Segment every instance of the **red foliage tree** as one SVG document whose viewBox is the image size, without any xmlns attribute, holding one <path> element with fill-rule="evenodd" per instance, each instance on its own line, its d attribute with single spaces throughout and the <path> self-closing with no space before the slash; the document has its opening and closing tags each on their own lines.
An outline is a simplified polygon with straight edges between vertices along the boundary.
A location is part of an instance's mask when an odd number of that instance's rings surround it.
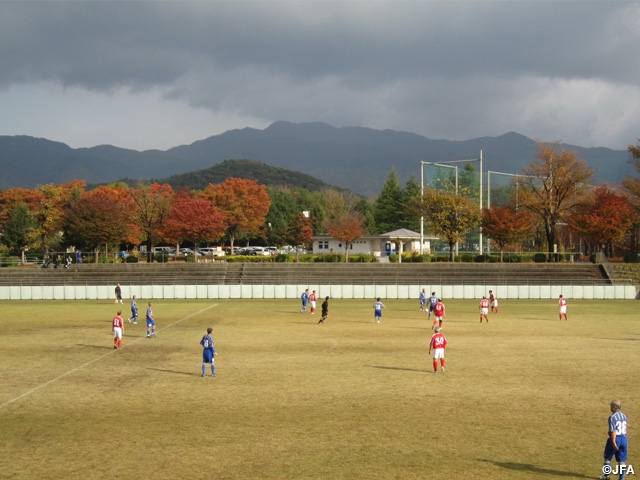
<svg viewBox="0 0 640 480">
<path fill-rule="evenodd" d="M 74 237 L 93 247 L 96 253 L 96 263 L 99 258 L 98 254 L 101 246 L 105 245 L 105 255 L 110 247 L 115 248 L 118 244 L 127 239 L 132 221 L 133 210 L 129 197 L 125 189 L 101 186 L 86 193 L 79 199 L 72 203 L 67 214 L 67 222 L 69 230 Z"/>
<path fill-rule="evenodd" d="M 30 211 L 33 211 L 43 197 L 42 193 L 36 190 L 33 190 L 21 188 L 10 188 L 0 192 L 0 226 L 3 226 L 9 218 L 16 207 L 22 203 L 25 203 Z"/>
<path fill-rule="evenodd" d="M 349 255 L 349 250 L 353 242 L 363 236 L 365 232 L 363 227 L 364 221 L 360 212 L 353 210 L 346 210 L 333 216 L 325 221 L 325 227 L 330 235 L 344 244 L 345 250 L 345 262 L 348 263 Z"/>
<path fill-rule="evenodd" d="M 613 244 L 624 240 L 632 229 L 635 217 L 633 208 L 628 200 L 608 187 L 604 186 L 595 189 L 587 201 L 576 209 L 574 213 L 568 217 L 568 221 L 570 228 L 588 242 L 592 251 L 600 251 L 604 249 L 610 256 L 613 252 Z"/>
<path fill-rule="evenodd" d="M 169 210 L 169 214 L 162 228 L 161 233 L 164 238 L 179 245 L 179 243 L 186 240 L 191 241 L 196 245 L 202 241 L 216 241 L 224 235 L 227 227 L 224 214 L 208 200 L 201 198 L 193 198 L 186 192 L 180 191 L 177 195 Z"/>
<path fill-rule="evenodd" d="M 500 261 L 503 262 L 503 251 L 510 245 L 514 245 L 519 243 L 533 230 L 533 223 L 531 215 L 524 211 L 517 212 L 515 209 L 507 207 L 494 207 L 483 209 L 482 224 L 483 233 L 487 234 L 490 238 L 498 247 L 500 251 Z"/>
<path fill-rule="evenodd" d="M 302 246 L 306 247 L 310 244 L 313 234 L 313 229 L 311 225 L 312 220 L 301 213 L 296 216 L 293 219 L 289 224 L 286 232 L 283 238 L 291 245 L 298 247 Z M 296 247 L 296 259 L 298 259 L 300 249 Z"/>
</svg>

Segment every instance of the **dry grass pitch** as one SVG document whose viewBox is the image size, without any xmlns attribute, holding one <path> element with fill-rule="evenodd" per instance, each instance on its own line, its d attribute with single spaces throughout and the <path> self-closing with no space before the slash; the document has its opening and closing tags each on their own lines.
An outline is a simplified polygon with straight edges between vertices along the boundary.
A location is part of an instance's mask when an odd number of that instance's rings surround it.
<svg viewBox="0 0 640 480">
<path fill-rule="evenodd" d="M 640 316 L 637 301 L 578 301 L 569 299 L 569 322 L 558 322 L 556 301 L 501 300 L 499 315 L 490 315 L 490 324 L 479 324 L 478 301 L 445 300 L 447 311 L 443 332 L 448 337 L 447 372 L 434 374 L 427 352 L 431 331 L 427 315 L 418 311 L 418 301 L 388 300 L 381 325 L 373 321 L 372 300 L 331 300 L 330 317 L 324 326 L 315 325 L 320 315 L 301 314 L 296 300 L 224 300 L 154 301 L 158 338 L 145 339 L 144 317 L 135 326 L 127 324 L 122 351 L 113 350 L 110 322 L 118 307 L 105 301 L 2 302 L 0 409 L 1 426 L 0 478 L 95 479 L 129 478 L 142 479 L 512 479 L 597 478 L 600 474 L 609 400 L 619 397 L 630 422 L 630 465 L 637 458 L 640 423 Z M 213 325 L 217 351 L 216 378 L 201 378 L 201 348 L 198 340 Z M 123 305 L 123 316 L 129 316 L 129 305 Z"/>
</svg>

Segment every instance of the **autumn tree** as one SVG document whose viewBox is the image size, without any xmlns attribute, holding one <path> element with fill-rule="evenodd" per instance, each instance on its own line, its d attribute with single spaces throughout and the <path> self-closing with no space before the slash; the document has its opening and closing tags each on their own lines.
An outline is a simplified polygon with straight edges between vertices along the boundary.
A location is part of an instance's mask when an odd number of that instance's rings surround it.
<svg viewBox="0 0 640 480">
<path fill-rule="evenodd" d="M 234 254 L 234 242 L 237 234 L 256 234 L 264 224 L 271 203 L 264 185 L 259 185 L 256 181 L 236 178 L 231 178 L 219 185 L 209 184 L 204 191 L 204 197 L 210 200 L 224 214 L 227 227 L 226 232 L 229 237 L 231 254 Z"/>
<path fill-rule="evenodd" d="M 45 253 L 55 244 L 59 242 L 61 238 L 58 234 L 62 231 L 64 220 L 64 212 L 65 204 L 69 201 L 65 191 L 60 185 L 48 184 L 40 186 L 35 190 L 41 195 L 32 211 L 32 215 L 35 222 L 35 227 L 31 230 L 29 235 L 31 244 L 36 248 Z"/>
<path fill-rule="evenodd" d="M 640 252 L 639 242 L 640 216 L 640 176 L 629 176 L 624 179 L 622 183 L 623 188 L 628 195 L 635 212 L 634 233 L 632 240 L 632 247 L 634 252 Z M 640 175 L 640 139 L 638 139 L 637 145 L 630 145 L 628 148 L 631 156 L 630 161 Z"/>
<path fill-rule="evenodd" d="M 361 199 L 354 195 L 344 194 L 332 190 L 327 193 L 327 218 L 325 219 L 324 226 L 326 230 L 331 236 L 344 244 L 345 252 L 345 262 L 348 263 L 349 255 L 349 251 L 353 243 L 364 235 L 366 231 L 364 227 L 364 218 Z"/>
<path fill-rule="evenodd" d="M 601 186 L 595 189 L 585 202 L 568 216 L 568 222 L 571 229 L 585 240 L 590 246 L 592 251 L 604 251 L 612 256 L 614 243 L 624 241 L 633 227 L 634 215 L 633 209 L 629 201 L 622 195 L 605 186 Z"/>
<path fill-rule="evenodd" d="M 558 223 L 565 221 L 568 214 L 582 203 L 586 189 L 594 171 L 589 169 L 585 161 L 578 158 L 576 153 L 559 149 L 558 143 L 550 144 L 538 142 L 539 151 L 535 153 L 536 160 L 523 168 L 523 175 L 516 180 L 519 186 L 519 205 L 532 213 L 539 221 L 544 228 L 550 262 L 555 241 L 555 230 Z"/>
<path fill-rule="evenodd" d="M 500 262 L 503 262 L 503 251 L 510 245 L 514 245 L 519 243 L 532 231 L 533 227 L 531 215 L 526 211 L 517 211 L 513 208 L 507 207 L 494 207 L 483 209 L 482 224 L 483 231 L 498 247 L 500 251 Z"/>
<path fill-rule="evenodd" d="M 184 191 L 180 191 L 171 205 L 168 215 L 161 230 L 162 236 L 167 240 L 176 243 L 176 252 L 179 248 L 179 243 L 183 241 L 192 241 L 196 247 L 201 241 L 216 241 L 223 236 L 227 227 L 224 214 L 208 200 L 204 198 L 195 198 Z"/>
<path fill-rule="evenodd" d="M 288 228 L 285 234 L 284 239 L 288 244 L 296 247 L 296 261 L 299 257 L 300 247 L 309 248 L 313 234 L 313 230 L 311 226 L 312 219 L 307 217 L 301 212 L 292 219 L 288 225 Z"/>
<path fill-rule="evenodd" d="M 22 202 L 13 208 L 8 219 L 4 224 L 4 231 L 0 238 L 1 241 L 11 249 L 19 253 L 23 264 L 25 263 L 25 252 L 29 246 L 31 233 L 36 226 L 35 222 L 26 203 Z"/>
<path fill-rule="evenodd" d="M 2 227 L 9 219 L 17 206 L 24 203 L 30 211 L 34 210 L 42 198 L 42 194 L 36 190 L 20 188 L 10 188 L 0 192 L 0 227 Z"/>
<path fill-rule="evenodd" d="M 422 196 L 414 198 L 411 208 L 415 213 L 424 217 L 431 234 L 442 237 L 450 246 L 450 260 L 455 262 L 455 251 L 454 247 L 457 242 L 463 241 L 468 232 L 479 224 L 481 220 L 481 211 L 474 200 L 466 196 L 447 191 L 442 191 L 431 188 L 425 188 Z"/>
<path fill-rule="evenodd" d="M 154 183 L 150 184 L 140 182 L 133 188 L 128 190 L 134 205 L 134 219 L 136 224 L 141 231 L 142 241 L 147 245 L 148 253 L 148 257 L 151 261 L 154 244 L 161 240 L 160 231 L 167 216 L 174 195 L 174 191 L 170 185 Z"/>
<path fill-rule="evenodd" d="M 129 196 L 125 190 L 118 187 L 114 188 L 105 186 L 101 186 L 93 190 L 84 193 L 82 197 L 72 203 L 67 216 L 67 227 L 72 237 L 80 240 L 85 245 L 95 250 L 96 264 L 99 260 L 99 253 L 101 246 L 105 246 L 105 256 L 110 248 L 116 249 L 117 245 L 126 240 L 132 222 L 133 210 Z"/>
</svg>

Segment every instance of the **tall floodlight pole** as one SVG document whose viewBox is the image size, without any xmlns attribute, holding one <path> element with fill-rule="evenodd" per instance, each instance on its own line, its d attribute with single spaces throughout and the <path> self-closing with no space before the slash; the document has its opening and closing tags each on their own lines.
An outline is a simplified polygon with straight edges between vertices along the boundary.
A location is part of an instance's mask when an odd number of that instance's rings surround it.
<svg viewBox="0 0 640 480">
<path fill-rule="evenodd" d="M 480 198 L 479 202 L 480 212 L 482 212 L 483 204 L 483 182 L 482 159 L 482 150 L 480 150 L 479 163 L 479 182 Z M 480 225 L 479 230 L 479 254 L 482 255 L 483 253 L 483 242 L 482 225 Z"/>
<path fill-rule="evenodd" d="M 420 221 L 420 255 L 422 256 L 424 253 L 423 249 L 424 241 L 424 216 L 421 216 Z M 420 177 L 421 179 L 421 199 L 423 199 L 424 195 L 424 162 L 421 161 L 421 169 L 420 167 L 421 173 Z"/>
</svg>

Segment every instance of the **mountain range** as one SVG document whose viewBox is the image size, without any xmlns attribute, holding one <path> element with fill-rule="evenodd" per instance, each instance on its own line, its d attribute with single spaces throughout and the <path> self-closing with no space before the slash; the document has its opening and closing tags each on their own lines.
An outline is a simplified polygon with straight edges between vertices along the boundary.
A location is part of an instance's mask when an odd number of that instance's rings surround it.
<svg viewBox="0 0 640 480">
<path fill-rule="evenodd" d="M 520 174 L 523 166 L 531 162 L 539 148 L 534 140 L 514 132 L 495 137 L 484 137 L 463 141 L 434 140 L 413 133 L 357 127 L 335 127 L 319 122 L 297 124 L 279 121 L 262 130 L 249 128 L 232 130 L 193 143 L 164 150 L 137 151 L 108 145 L 74 149 L 63 143 L 27 136 L 0 136 L 0 189 L 15 187 L 32 188 L 39 184 L 67 182 L 74 179 L 83 179 L 89 184 L 113 182 L 123 178 L 136 179 L 162 178 L 205 169 L 229 159 L 246 159 L 306 174 L 322 181 L 371 197 L 379 193 L 391 169 L 395 168 L 402 184 L 413 175 L 419 183 L 421 162 L 442 162 L 478 158 L 482 149 L 484 171 Z M 634 175 L 627 150 L 560 145 L 564 149 L 574 151 L 595 170 L 594 183 L 619 183 L 625 176 Z"/>
</svg>

